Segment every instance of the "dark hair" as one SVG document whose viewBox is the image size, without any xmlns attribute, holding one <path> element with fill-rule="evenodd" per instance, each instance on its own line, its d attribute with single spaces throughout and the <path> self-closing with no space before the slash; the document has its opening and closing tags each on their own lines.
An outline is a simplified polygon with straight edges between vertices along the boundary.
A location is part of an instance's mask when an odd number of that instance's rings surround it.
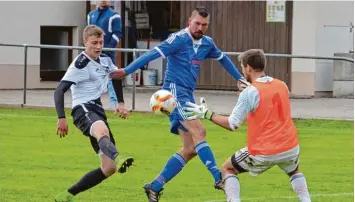
<svg viewBox="0 0 355 202">
<path fill-rule="evenodd" d="M 248 65 L 253 69 L 258 72 L 263 71 L 266 66 L 267 60 L 266 62 L 266 58 L 264 54 L 264 51 L 260 49 L 251 49 L 244 52 L 240 55 L 238 57 L 238 61 L 242 64 L 244 68 Z"/>
<path fill-rule="evenodd" d="M 198 14 L 197 13 L 201 16 L 205 18 L 209 16 L 209 11 L 204 7 L 198 7 L 194 9 L 191 15 L 192 17 L 194 14 Z"/>
</svg>

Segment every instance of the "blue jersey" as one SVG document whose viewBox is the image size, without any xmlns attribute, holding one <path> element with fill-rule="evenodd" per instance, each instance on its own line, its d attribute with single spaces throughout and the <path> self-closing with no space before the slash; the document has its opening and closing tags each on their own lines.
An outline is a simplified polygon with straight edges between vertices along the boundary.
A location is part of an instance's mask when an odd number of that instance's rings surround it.
<svg viewBox="0 0 355 202">
<path fill-rule="evenodd" d="M 207 36 L 203 36 L 201 39 L 197 40 L 193 39 L 189 32 L 187 28 L 172 34 L 163 42 L 158 45 L 155 49 L 160 53 L 162 57 L 167 59 L 167 69 L 165 73 L 165 83 L 172 82 L 178 85 L 193 89 L 196 87 L 197 78 L 199 74 L 200 70 L 200 65 L 203 60 L 207 58 L 211 58 L 217 60 L 222 59 L 224 55 L 222 51 L 218 49 L 211 38 Z"/>
<path fill-rule="evenodd" d="M 197 78 L 200 71 L 200 65 L 203 60 L 207 58 L 211 58 L 219 61 L 224 68 L 237 80 L 241 79 L 241 74 L 233 64 L 229 58 L 221 50 L 217 48 L 213 41 L 210 37 L 204 36 L 199 40 L 193 39 L 188 29 L 187 28 L 172 34 L 168 38 L 153 49 L 147 52 L 131 63 L 124 69 L 127 75 L 129 75 L 149 62 L 160 57 L 167 58 L 167 67 L 164 84 L 169 86 L 169 83 L 174 83 L 185 88 L 193 90 L 196 86 Z"/>
<path fill-rule="evenodd" d="M 198 75 L 200 71 L 200 65 L 203 60 L 209 58 L 218 60 L 228 73 L 232 75 L 237 80 L 241 79 L 241 75 L 230 59 L 220 50 L 216 46 L 210 37 L 204 36 L 199 40 L 194 40 L 187 28 L 172 34 L 168 38 L 153 49 L 147 52 L 135 60 L 124 69 L 125 73 L 128 75 L 132 73 L 149 62 L 158 58 L 162 57 L 167 59 L 167 69 L 165 73 L 165 77 L 164 84 L 162 88 L 172 92 L 177 102 L 177 107 L 169 116 L 171 124 L 171 132 L 178 135 L 178 128 L 184 131 L 188 131 L 180 123 L 186 119 L 182 109 L 185 107 L 187 102 L 194 102 L 193 90 L 195 89 Z"/>
<path fill-rule="evenodd" d="M 104 32 L 104 47 L 107 48 L 115 48 L 122 36 L 121 27 L 121 18 L 119 14 L 114 10 L 110 8 L 100 9 L 99 7 L 98 9 L 91 11 L 87 16 L 87 24 L 90 25 L 94 24 L 101 28 Z"/>
</svg>

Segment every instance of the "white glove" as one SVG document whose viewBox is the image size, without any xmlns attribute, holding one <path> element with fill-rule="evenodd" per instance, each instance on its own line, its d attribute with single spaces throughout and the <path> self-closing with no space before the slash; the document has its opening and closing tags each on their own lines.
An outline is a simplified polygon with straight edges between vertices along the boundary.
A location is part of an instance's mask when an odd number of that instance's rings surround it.
<svg viewBox="0 0 355 202">
<path fill-rule="evenodd" d="M 208 109 L 207 104 L 203 96 L 200 99 L 200 105 L 199 105 L 189 102 L 185 103 L 190 107 L 185 107 L 184 110 L 184 114 L 187 118 L 187 120 L 203 119 L 207 119 L 211 120 L 212 116 L 215 113 Z"/>
<path fill-rule="evenodd" d="M 240 80 L 239 78 L 237 85 L 238 85 L 238 89 L 241 91 L 242 91 L 250 85 L 250 84 L 243 76 Z"/>
</svg>

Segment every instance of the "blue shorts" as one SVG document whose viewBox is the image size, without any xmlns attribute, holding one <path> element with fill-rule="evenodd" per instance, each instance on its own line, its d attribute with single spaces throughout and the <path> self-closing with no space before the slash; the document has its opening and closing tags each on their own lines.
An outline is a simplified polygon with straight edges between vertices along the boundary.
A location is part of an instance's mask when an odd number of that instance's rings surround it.
<svg viewBox="0 0 355 202">
<path fill-rule="evenodd" d="M 177 105 L 174 111 L 169 115 L 170 123 L 170 132 L 174 134 L 178 135 L 178 129 L 180 129 L 186 132 L 187 130 L 186 128 L 181 125 L 180 121 L 182 121 L 186 120 L 186 118 L 183 113 L 183 107 L 187 107 L 186 102 L 190 102 L 195 103 L 195 102 L 193 94 L 193 90 L 176 84 L 174 83 L 166 83 L 163 85 L 163 89 L 169 91 L 173 94 L 177 101 Z"/>
</svg>

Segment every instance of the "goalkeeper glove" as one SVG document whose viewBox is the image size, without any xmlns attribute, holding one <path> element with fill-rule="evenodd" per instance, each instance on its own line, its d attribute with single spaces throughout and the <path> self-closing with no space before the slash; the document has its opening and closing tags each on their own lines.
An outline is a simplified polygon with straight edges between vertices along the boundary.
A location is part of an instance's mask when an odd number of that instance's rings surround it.
<svg viewBox="0 0 355 202">
<path fill-rule="evenodd" d="M 187 120 L 203 119 L 207 119 L 212 120 L 212 115 L 213 117 L 214 112 L 208 109 L 207 104 L 204 98 L 202 98 L 204 97 L 200 98 L 200 105 L 199 105 L 189 102 L 185 103 L 190 107 L 185 107 L 184 110 L 184 114 L 187 118 Z"/>
</svg>

